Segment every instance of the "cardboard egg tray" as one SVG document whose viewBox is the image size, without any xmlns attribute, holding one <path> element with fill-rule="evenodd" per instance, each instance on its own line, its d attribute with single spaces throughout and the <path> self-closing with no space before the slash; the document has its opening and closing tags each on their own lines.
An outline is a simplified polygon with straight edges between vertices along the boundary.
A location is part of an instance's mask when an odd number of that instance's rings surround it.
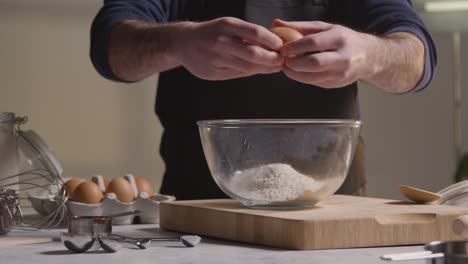
<svg viewBox="0 0 468 264">
<path fill-rule="evenodd" d="M 118 201 L 116 195 L 113 193 L 108 193 L 100 204 L 88 204 L 71 201 L 67 201 L 67 207 L 71 215 L 84 216 L 102 216 L 137 210 L 142 212 L 138 215 L 133 215 L 113 218 L 113 225 L 127 225 L 135 223 L 148 224 L 159 224 L 159 202 L 175 200 L 175 197 L 172 196 L 156 194 L 151 197 L 145 192 L 139 193 L 134 201 L 130 203 L 125 203 Z"/>
</svg>

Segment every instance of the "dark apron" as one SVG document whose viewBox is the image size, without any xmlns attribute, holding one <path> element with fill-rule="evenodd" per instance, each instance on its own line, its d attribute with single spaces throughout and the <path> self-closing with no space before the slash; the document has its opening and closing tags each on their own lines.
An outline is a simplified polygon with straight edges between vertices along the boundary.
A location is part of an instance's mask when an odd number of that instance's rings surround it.
<svg viewBox="0 0 468 264">
<path fill-rule="evenodd" d="M 160 74 L 156 106 L 156 111 L 164 128 L 160 151 L 166 165 L 166 169 L 160 193 L 175 195 L 179 199 L 221 198 L 226 196 L 215 183 L 210 174 L 202 149 L 196 121 L 211 119 L 279 118 L 292 119 L 330 118 L 343 119 L 358 119 L 357 90 L 356 83 L 341 89 L 323 89 L 291 80 L 282 73 L 266 75 L 260 75 L 220 82 L 200 80 L 192 75 L 185 69 L 180 67 Z M 214 0 L 212 1 L 200 1 L 207 5 L 192 9 L 195 16 L 186 13 L 181 16 L 185 19 L 202 21 L 224 16 L 234 16 L 270 28 L 273 19 L 278 18 L 289 21 L 303 21 L 312 20 L 333 21 L 333 15 L 329 12 L 326 0 L 248 0 L 224 1 Z M 364 165 L 364 146 L 361 139 L 357 147 L 356 154 L 348 175 L 338 193 L 352 194 L 366 184 Z"/>
</svg>

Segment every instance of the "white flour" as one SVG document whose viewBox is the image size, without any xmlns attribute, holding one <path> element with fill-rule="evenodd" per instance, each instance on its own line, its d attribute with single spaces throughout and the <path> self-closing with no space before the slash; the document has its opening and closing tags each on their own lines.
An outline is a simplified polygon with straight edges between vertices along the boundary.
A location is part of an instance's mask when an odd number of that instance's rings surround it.
<svg viewBox="0 0 468 264">
<path fill-rule="evenodd" d="M 325 184 L 315 180 L 311 177 L 300 173 L 287 164 L 279 163 L 274 164 L 270 164 L 235 172 L 228 186 L 233 193 L 244 198 L 260 201 L 272 201 L 276 202 L 283 201 L 288 201 L 296 199 L 306 192 L 317 192 Z"/>
</svg>

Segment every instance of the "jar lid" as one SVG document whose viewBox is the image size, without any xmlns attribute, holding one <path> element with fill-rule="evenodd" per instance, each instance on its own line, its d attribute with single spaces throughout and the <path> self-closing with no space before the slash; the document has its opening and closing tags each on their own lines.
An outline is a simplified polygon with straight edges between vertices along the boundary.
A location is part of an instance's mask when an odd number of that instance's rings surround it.
<svg viewBox="0 0 468 264">
<path fill-rule="evenodd" d="M 18 130 L 18 141 L 19 147 L 30 162 L 34 164 L 37 161 L 47 170 L 55 177 L 60 177 L 63 171 L 63 168 L 50 147 L 47 144 L 39 135 L 32 130 Z"/>
</svg>

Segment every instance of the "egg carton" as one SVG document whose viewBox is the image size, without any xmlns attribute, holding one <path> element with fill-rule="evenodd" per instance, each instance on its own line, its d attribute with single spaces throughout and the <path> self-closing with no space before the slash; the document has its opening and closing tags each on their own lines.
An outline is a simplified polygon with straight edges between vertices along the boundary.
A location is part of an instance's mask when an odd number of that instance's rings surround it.
<svg viewBox="0 0 468 264">
<path fill-rule="evenodd" d="M 159 202 L 176 200 L 174 196 L 156 194 L 151 197 L 145 192 L 139 193 L 134 201 L 130 203 L 124 203 L 119 201 L 114 193 L 108 193 L 100 204 L 88 204 L 71 201 L 67 201 L 67 207 L 71 215 L 82 216 L 100 216 L 116 214 L 135 210 L 139 210 L 141 213 L 135 216 L 133 215 L 113 218 L 113 225 L 128 225 L 136 223 L 147 224 L 159 224 Z"/>
<path fill-rule="evenodd" d="M 130 184 L 135 194 L 135 200 L 129 203 L 118 201 L 116 193 L 107 193 L 101 203 L 97 204 L 87 204 L 69 200 L 67 203 L 68 210 L 71 215 L 80 216 L 101 216 L 117 214 L 130 211 L 139 210 L 141 213 L 137 215 L 132 215 L 113 218 L 113 224 L 118 225 L 127 225 L 135 223 L 148 224 L 159 224 L 159 202 L 176 200 L 174 196 L 156 194 L 150 197 L 147 192 L 138 192 L 136 182 L 134 177 L 131 173 L 124 176 L 124 177 Z M 104 178 L 100 175 L 93 176 L 93 180 L 100 186 L 101 190 L 105 190 Z"/>
</svg>

